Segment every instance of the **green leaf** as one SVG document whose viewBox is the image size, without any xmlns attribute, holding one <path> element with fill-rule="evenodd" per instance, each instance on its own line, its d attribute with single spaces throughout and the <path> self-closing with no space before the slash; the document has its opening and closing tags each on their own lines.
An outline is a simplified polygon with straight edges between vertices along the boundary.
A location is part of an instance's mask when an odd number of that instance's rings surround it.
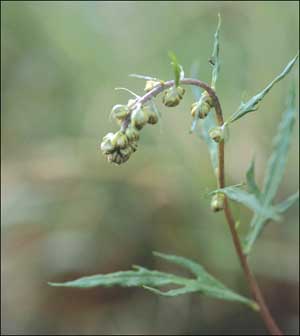
<svg viewBox="0 0 300 336">
<path fill-rule="evenodd" d="M 271 155 L 267 165 L 266 174 L 264 182 L 263 190 L 262 190 L 264 202 L 269 203 L 272 201 L 276 194 L 284 173 L 285 168 L 288 154 L 288 151 L 292 136 L 292 132 L 295 121 L 296 110 L 295 101 L 295 88 L 293 87 L 290 92 L 287 109 L 283 115 L 281 121 L 279 125 L 277 134 L 273 142 L 273 151 Z"/>
<path fill-rule="evenodd" d="M 175 86 L 177 87 L 179 84 L 180 79 L 182 79 L 184 78 L 184 74 L 182 66 L 179 63 L 176 56 L 173 52 L 169 52 L 168 54 L 171 60 L 171 64 L 173 67 L 174 74 L 175 78 Z"/>
<path fill-rule="evenodd" d="M 117 285 L 124 287 L 139 287 L 147 285 L 148 286 L 159 286 L 171 284 L 184 284 L 184 281 L 180 280 L 180 278 L 175 276 L 171 274 L 155 271 L 151 271 L 144 268 L 138 267 L 138 271 L 121 271 L 113 273 L 106 274 L 102 274 L 79 278 L 79 279 L 62 283 L 48 283 L 52 286 L 66 287 L 85 288 L 89 288 L 101 286 L 104 287 L 109 287 Z"/>
<path fill-rule="evenodd" d="M 246 173 L 247 184 L 250 192 L 251 193 L 255 195 L 258 200 L 260 197 L 260 191 L 256 183 L 255 178 L 255 163 L 253 158 L 248 169 Z"/>
<path fill-rule="evenodd" d="M 292 195 L 282 202 L 276 205 L 276 210 L 280 213 L 282 213 L 289 209 L 292 205 L 296 203 L 297 200 L 298 202 L 299 196 L 299 191 L 296 192 L 296 193 Z"/>
<path fill-rule="evenodd" d="M 202 266 L 195 262 L 189 259 L 182 257 L 174 255 L 165 254 L 153 251 L 154 256 L 160 257 L 165 260 L 186 268 L 196 276 L 198 277 L 202 277 L 207 275 L 207 273 Z"/>
<path fill-rule="evenodd" d="M 200 265 L 188 259 L 182 257 L 154 252 L 154 255 L 186 268 L 198 277 L 196 278 L 187 278 L 163 272 L 148 269 L 138 266 L 133 266 L 135 271 L 123 271 L 107 274 L 96 275 L 85 277 L 75 280 L 62 283 L 48 283 L 52 286 L 83 288 L 90 288 L 98 286 L 107 287 L 118 285 L 124 287 L 142 287 L 156 294 L 167 296 L 175 296 L 188 293 L 197 292 L 212 297 L 225 300 L 241 302 L 249 306 L 253 309 L 257 309 L 257 304 L 253 301 L 246 298 L 230 290 L 212 276 Z M 179 288 L 162 291 L 155 287 L 170 285 L 180 286 Z"/>
<path fill-rule="evenodd" d="M 258 105 L 259 103 L 271 89 L 274 85 L 286 76 L 290 71 L 296 62 L 298 57 L 298 53 L 288 64 L 282 72 L 270 83 L 259 93 L 254 96 L 246 102 L 242 102 L 239 107 L 237 111 L 233 113 L 228 122 L 233 122 L 237 120 L 245 115 L 250 112 L 256 111 L 257 110 L 259 106 Z"/>
<path fill-rule="evenodd" d="M 256 213 L 266 217 L 271 218 L 275 220 L 279 220 L 280 218 L 273 207 L 269 206 L 270 207 L 263 206 L 253 193 L 251 194 L 237 187 L 231 186 L 228 187 L 219 189 L 218 189 L 213 192 L 214 193 L 220 192 L 225 194 L 228 198 L 232 200 L 240 203 L 244 205 L 252 210 Z"/>
<path fill-rule="evenodd" d="M 192 85 L 191 87 L 195 102 L 196 101 L 198 101 L 200 99 L 201 95 L 204 90 L 198 86 Z M 199 74 L 198 67 L 199 67 L 199 63 L 195 61 L 192 65 L 190 70 L 191 78 L 198 78 Z"/>
<path fill-rule="evenodd" d="M 215 118 L 213 114 L 214 113 L 209 113 L 206 118 L 202 121 L 201 125 L 202 133 L 203 138 L 207 145 L 209 150 L 212 165 L 214 172 L 217 177 L 218 174 L 218 170 L 217 172 L 218 166 L 218 145 L 209 135 L 209 130 L 217 126 Z"/>
<path fill-rule="evenodd" d="M 200 290 L 199 285 L 198 287 L 194 280 L 193 283 L 189 286 L 187 286 L 179 288 L 166 291 L 162 291 L 152 287 L 147 286 L 143 286 L 143 288 L 148 290 L 154 293 L 159 295 L 172 297 L 184 294 L 186 294 L 194 292 L 199 292 Z"/>
<path fill-rule="evenodd" d="M 130 74 L 129 77 L 132 77 L 146 80 L 159 81 L 157 82 L 161 81 L 160 79 L 153 77 L 144 75 L 136 74 Z"/>
<path fill-rule="evenodd" d="M 141 97 L 132 91 L 126 88 L 121 87 L 117 87 L 117 88 L 114 89 L 117 90 L 123 90 L 131 94 L 137 98 L 139 98 Z"/>
<path fill-rule="evenodd" d="M 268 208 L 272 207 L 277 213 L 281 213 L 284 211 L 295 202 L 298 196 L 296 194 L 292 196 L 283 203 L 273 207 L 272 204 L 273 200 L 276 195 L 279 186 L 283 176 L 288 154 L 289 145 L 290 145 L 293 127 L 295 120 L 296 107 L 295 106 L 295 85 L 291 89 L 288 101 L 288 106 L 282 117 L 282 119 L 279 125 L 278 132 L 274 140 L 273 147 L 273 151 L 267 165 L 266 174 L 263 188 L 260 199 L 263 208 Z M 270 217 L 263 214 L 255 214 L 251 222 L 250 230 L 244 242 L 244 253 L 249 254 L 253 245 L 263 230 Z"/>
<path fill-rule="evenodd" d="M 219 12 L 218 17 L 218 24 L 217 29 L 214 35 L 214 42 L 213 51 L 210 62 L 213 67 L 212 74 L 212 79 L 211 86 L 214 90 L 215 88 L 219 73 L 220 69 L 219 48 L 219 32 L 221 25 L 221 16 Z"/>
<path fill-rule="evenodd" d="M 201 136 L 206 143 L 208 147 L 212 165 L 214 172 L 217 177 L 218 174 L 217 170 L 218 168 L 218 145 L 209 135 L 209 130 L 217 126 L 215 118 L 213 113 L 209 113 L 205 119 L 201 120 Z M 202 90 L 198 89 L 198 87 L 194 86 L 195 90 L 193 90 L 194 100 L 198 101 L 205 96 L 201 94 Z M 198 78 L 198 72 L 195 63 L 194 63 L 191 70 L 191 78 Z M 195 116 L 193 120 L 191 128 L 191 132 L 194 132 L 199 121 L 198 116 Z"/>
</svg>

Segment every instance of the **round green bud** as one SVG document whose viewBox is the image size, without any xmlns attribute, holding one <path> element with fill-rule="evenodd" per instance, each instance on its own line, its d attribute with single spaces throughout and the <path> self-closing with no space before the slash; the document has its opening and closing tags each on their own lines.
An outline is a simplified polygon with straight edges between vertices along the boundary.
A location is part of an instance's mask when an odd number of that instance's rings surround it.
<svg viewBox="0 0 300 336">
<path fill-rule="evenodd" d="M 216 212 L 220 211 L 224 209 L 224 203 L 225 195 L 221 193 L 217 193 L 213 195 L 211 202 L 211 207 L 212 211 Z"/>
<path fill-rule="evenodd" d="M 177 106 L 180 102 L 184 93 L 183 89 L 179 87 L 177 88 L 173 86 L 173 87 L 170 88 L 164 91 L 162 101 L 164 105 L 168 107 L 172 107 Z M 179 93 L 178 91 L 179 88 Z"/>
<path fill-rule="evenodd" d="M 135 103 L 136 103 L 136 99 L 129 99 L 127 105 L 128 109 L 132 108 Z"/>
<path fill-rule="evenodd" d="M 134 141 L 129 144 L 129 145 L 131 148 L 134 153 L 137 149 L 138 145 L 138 143 L 136 141 Z"/>
<path fill-rule="evenodd" d="M 144 90 L 145 92 L 149 92 L 150 91 L 159 84 L 160 84 L 160 82 L 152 80 L 147 80 L 146 83 Z"/>
<path fill-rule="evenodd" d="M 179 86 L 178 85 L 177 90 L 178 94 L 180 98 L 181 99 L 182 99 L 185 92 L 185 89 Z"/>
<path fill-rule="evenodd" d="M 131 115 L 131 120 L 132 124 L 136 129 L 140 130 L 148 121 L 148 117 L 144 110 L 140 107 L 136 107 L 138 108 L 134 109 Z"/>
<path fill-rule="evenodd" d="M 125 134 L 121 131 L 117 131 L 119 132 L 115 133 L 111 141 L 113 145 L 120 148 L 124 148 L 126 147 L 128 143 L 128 139 Z"/>
<path fill-rule="evenodd" d="M 115 150 L 115 146 L 113 145 L 111 141 L 114 136 L 114 134 L 113 133 L 109 133 L 105 136 L 104 136 L 100 146 L 101 150 L 104 153 L 102 154 L 107 154 L 111 153 Z"/>
<path fill-rule="evenodd" d="M 151 104 L 147 104 L 142 107 L 142 108 L 144 112 L 145 112 L 148 117 L 148 123 L 153 125 L 157 123 L 158 121 L 158 116 L 156 112 Z"/>
<path fill-rule="evenodd" d="M 203 93 L 204 97 L 204 101 L 208 103 L 210 106 L 211 107 L 215 106 L 214 105 L 213 98 L 209 95 L 207 91 L 206 91 Z"/>
<path fill-rule="evenodd" d="M 135 141 L 139 140 L 140 134 L 140 132 L 131 124 L 129 124 L 125 132 L 126 135 L 129 141 L 129 142 L 134 141 Z"/>
<path fill-rule="evenodd" d="M 128 114 L 129 110 L 127 106 L 125 105 L 117 104 L 112 108 L 112 112 L 111 112 L 113 117 L 118 120 L 123 120 Z"/>
<path fill-rule="evenodd" d="M 194 118 L 197 114 L 198 115 L 200 119 L 204 119 L 208 114 L 211 108 L 209 104 L 207 102 L 203 101 L 202 100 L 201 104 L 198 102 L 192 104 L 191 109 L 191 114 Z"/>
<path fill-rule="evenodd" d="M 214 141 L 218 143 L 222 141 L 224 139 L 224 135 L 223 128 L 221 127 L 215 127 L 209 130 L 209 134 L 210 138 L 214 140 Z"/>
</svg>

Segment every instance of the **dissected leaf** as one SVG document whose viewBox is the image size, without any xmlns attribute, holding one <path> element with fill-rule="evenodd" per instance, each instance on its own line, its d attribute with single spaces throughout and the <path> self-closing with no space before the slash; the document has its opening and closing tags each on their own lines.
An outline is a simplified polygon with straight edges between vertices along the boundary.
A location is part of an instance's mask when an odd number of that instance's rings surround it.
<svg viewBox="0 0 300 336">
<path fill-rule="evenodd" d="M 256 183 L 255 178 L 255 163 L 253 158 L 251 162 L 251 163 L 246 173 L 247 184 L 250 192 L 251 193 L 255 195 L 258 200 L 260 197 L 260 191 Z"/>
<path fill-rule="evenodd" d="M 195 102 L 196 101 L 198 101 L 200 99 L 201 95 L 202 94 L 204 90 L 198 86 L 192 85 L 191 87 Z M 192 65 L 190 70 L 191 78 L 198 78 L 199 74 L 199 69 L 198 71 L 199 65 L 199 63 L 195 61 Z"/>
<path fill-rule="evenodd" d="M 209 113 L 205 119 L 203 120 L 201 125 L 202 127 L 202 135 L 208 147 L 210 155 L 212 165 L 214 172 L 217 177 L 218 174 L 217 170 L 218 168 L 218 145 L 209 135 L 209 130 L 217 126 L 215 118 L 213 114 L 214 113 Z"/>
<path fill-rule="evenodd" d="M 139 78 L 140 79 L 149 80 L 156 81 L 160 82 L 161 80 L 157 78 L 149 76 L 137 74 L 130 74 L 129 77 Z"/>
<path fill-rule="evenodd" d="M 206 143 L 208 147 L 212 165 L 215 174 L 217 177 L 218 173 L 217 171 L 218 165 L 218 145 L 209 135 L 209 130 L 217 126 L 215 118 L 213 114 L 214 113 L 209 113 L 205 119 L 201 120 L 201 136 Z M 196 86 L 192 86 L 196 89 L 194 91 L 193 89 L 194 98 L 197 102 L 202 96 L 204 99 L 204 95 L 201 94 L 202 90 Z M 193 120 L 191 128 L 191 132 L 195 132 L 198 121 L 199 123 L 199 119 L 196 115 Z M 197 70 L 195 64 L 192 68 L 191 73 L 192 78 L 197 78 L 198 76 Z"/>
<path fill-rule="evenodd" d="M 252 112 L 258 109 L 258 104 L 271 89 L 274 85 L 282 79 L 289 73 L 293 66 L 296 62 L 298 57 L 298 53 L 288 64 L 282 72 L 270 83 L 259 93 L 254 96 L 246 102 L 242 102 L 239 107 L 237 111 L 231 116 L 228 122 L 233 122 L 244 116 L 246 114 L 250 112 Z"/>
<path fill-rule="evenodd" d="M 138 266 L 134 266 L 135 271 L 124 271 L 107 274 L 103 274 L 85 277 L 72 281 L 61 283 L 48 283 L 52 286 L 87 288 L 97 287 L 95 286 L 109 287 L 117 285 L 124 287 L 142 287 L 155 293 L 166 296 L 175 296 L 188 293 L 198 292 L 208 296 L 225 300 L 241 302 L 249 306 L 253 309 L 257 309 L 257 304 L 253 301 L 246 298 L 230 290 L 212 276 L 200 265 L 188 259 L 182 257 L 154 252 L 156 256 L 184 267 L 191 271 L 198 278 L 186 278 L 168 273 L 151 270 Z M 174 285 L 179 286 L 179 288 L 162 291 L 156 288 L 167 285 Z"/>
<path fill-rule="evenodd" d="M 288 151 L 291 140 L 293 127 L 295 122 L 295 114 L 296 110 L 295 103 L 295 87 L 291 91 L 289 96 L 288 107 L 286 111 L 283 116 L 278 128 L 278 131 L 273 143 L 273 151 L 268 162 L 265 176 L 264 185 L 262 190 L 264 202 L 269 203 L 272 201 L 276 194 L 284 173 L 285 168 L 287 159 Z"/>
<path fill-rule="evenodd" d="M 96 275 L 79 278 L 79 279 L 62 283 L 48 283 L 52 286 L 66 287 L 85 288 L 90 288 L 100 286 L 105 287 L 109 287 L 117 285 L 124 287 L 138 287 L 147 285 L 148 286 L 160 286 L 164 285 L 173 284 L 183 285 L 184 281 L 177 277 L 171 274 L 156 271 L 152 271 L 138 266 L 138 270 L 134 271 L 121 271 L 113 273 Z"/>
<path fill-rule="evenodd" d="M 219 48 L 219 32 L 221 24 L 221 16 L 219 12 L 218 17 L 218 24 L 217 29 L 214 35 L 214 42 L 213 51 L 210 62 L 213 67 L 212 74 L 212 79 L 211 86 L 214 90 L 215 88 L 219 73 L 220 69 Z"/>
<path fill-rule="evenodd" d="M 148 290 L 156 294 L 166 296 L 172 297 L 184 294 L 192 293 L 193 292 L 198 292 L 201 290 L 195 281 L 192 281 L 190 285 L 191 286 L 180 287 L 182 288 L 173 289 L 166 291 L 162 291 L 152 287 L 147 286 L 143 286 L 143 288 Z"/>
<path fill-rule="evenodd" d="M 202 266 L 195 262 L 189 259 L 182 257 L 174 255 L 165 254 L 157 252 L 153 252 L 154 255 L 168 261 L 176 264 L 185 268 L 186 268 L 196 276 L 199 278 L 207 278 L 211 279 L 211 276 L 207 277 L 209 275 L 208 274 Z"/>
<path fill-rule="evenodd" d="M 123 90 L 130 93 L 131 94 L 137 98 L 139 98 L 141 97 L 132 91 L 126 88 L 121 87 L 117 87 L 117 88 L 114 89 L 117 90 Z"/>
<path fill-rule="evenodd" d="M 276 205 L 276 210 L 280 213 L 282 213 L 289 209 L 290 207 L 298 201 L 299 197 L 299 191 L 296 192 L 296 193 L 292 195 L 282 202 Z"/>
<path fill-rule="evenodd" d="M 263 208 L 273 208 L 277 213 L 281 213 L 289 208 L 297 198 L 297 193 L 280 205 L 272 207 L 272 202 L 276 194 L 284 173 L 285 165 L 287 160 L 287 156 L 292 134 L 293 127 L 295 120 L 295 114 L 296 110 L 295 103 L 295 87 L 293 86 L 290 92 L 287 108 L 283 115 L 278 128 L 278 132 L 274 140 L 273 151 L 268 162 L 264 183 L 260 199 Z M 255 214 L 251 222 L 250 230 L 244 242 L 244 253 L 249 254 L 254 243 L 261 233 L 264 227 L 270 218 L 262 214 Z"/>
<path fill-rule="evenodd" d="M 273 207 L 269 206 L 263 206 L 253 193 L 251 194 L 237 187 L 232 186 L 224 188 L 215 190 L 214 193 L 220 192 L 225 194 L 228 198 L 232 200 L 240 203 L 244 205 L 252 210 L 256 213 L 261 215 L 267 218 L 271 218 L 275 220 L 279 220 L 280 218 Z"/>
</svg>

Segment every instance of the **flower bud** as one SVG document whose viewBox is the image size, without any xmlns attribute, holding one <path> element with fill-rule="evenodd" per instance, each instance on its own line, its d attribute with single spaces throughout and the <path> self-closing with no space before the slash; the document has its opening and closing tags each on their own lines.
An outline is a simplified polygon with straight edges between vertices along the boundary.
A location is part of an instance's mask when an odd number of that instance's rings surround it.
<svg viewBox="0 0 300 336">
<path fill-rule="evenodd" d="M 137 99 L 129 99 L 127 105 L 127 106 L 129 109 L 135 104 L 136 100 Z"/>
<path fill-rule="evenodd" d="M 128 143 L 128 139 L 125 134 L 121 131 L 118 131 L 113 137 L 111 141 L 113 145 L 120 148 L 124 148 L 126 147 Z"/>
<path fill-rule="evenodd" d="M 200 120 L 201 119 L 205 118 L 208 114 L 211 108 L 209 104 L 207 102 L 203 101 L 201 103 L 197 102 L 192 104 L 191 109 L 191 114 L 194 118 L 197 115 L 199 115 Z"/>
<path fill-rule="evenodd" d="M 145 112 L 148 117 L 148 123 L 151 124 L 156 124 L 158 121 L 158 117 L 157 112 L 156 112 L 151 104 L 147 104 L 142 107 L 143 111 Z"/>
<path fill-rule="evenodd" d="M 129 111 L 128 107 L 125 105 L 117 104 L 112 108 L 112 112 L 111 112 L 114 118 L 118 120 L 123 120 L 127 115 Z"/>
<path fill-rule="evenodd" d="M 159 84 L 160 84 L 160 82 L 152 80 L 147 80 L 146 83 L 144 90 L 145 92 L 149 92 L 150 91 L 156 86 Z"/>
<path fill-rule="evenodd" d="M 210 106 L 211 107 L 215 106 L 214 105 L 213 98 L 209 95 L 207 91 L 206 91 L 203 93 L 204 97 L 204 101 L 208 103 Z"/>
<path fill-rule="evenodd" d="M 131 117 L 132 124 L 136 129 L 140 130 L 148 121 L 148 117 L 144 110 L 142 108 L 138 107 L 134 110 L 133 111 Z"/>
<path fill-rule="evenodd" d="M 132 152 L 133 151 L 129 148 L 125 148 L 123 149 L 117 150 L 111 154 L 107 155 L 107 159 L 108 161 L 117 165 L 119 165 L 126 162 L 129 158 Z"/>
<path fill-rule="evenodd" d="M 138 143 L 136 141 L 134 141 L 129 144 L 129 145 L 131 148 L 134 153 L 137 149 L 138 145 Z"/>
<path fill-rule="evenodd" d="M 185 89 L 179 86 L 178 85 L 177 90 L 178 94 L 180 98 L 181 99 L 182 99 L 185 92 Z"/>
<path fill-rule="evenodd" d="M 185 92 L 185 89 L 178 87 L 172 86 L 172 87 L 164 91 L 163 98 L 163 104 L 168 107 L 173 107 L 178 105 L 183 96 Z"/>
<path fill-rule="evenodd" d="M 131 124 L 129 124 L 125 132 L 125 133 L 127 137 L 129 142 L 134 141 L 135 141 L 139 140 L 140 134 L 138 130 Z"/>
<path fill-rule="evenodd" d="M 101 150 L 103 153 L 104 154 L 108 154 L 113 152 L 115 148 L 111 141 L 114 136 L 114 134 L 113 133 L 109 133 L 105 136 L 104 136 L 100 146 Z"/>
<path fill-rule="evenodd" d="M 225 195 L 221 193 L 217 193 L 213 195 L 211 202 L 211 207 L 212 211 L 217 212 L 224 209 L 224 203 Z"/>
<path fill-rule="evenodd" d="M 214 140 L 214 141 L 218 143 L 222 141 L 224 139 L 223 128 L 221 127 L 215 127 L 209 130 L 209 134 L 210 138 Z"/>
</svg>

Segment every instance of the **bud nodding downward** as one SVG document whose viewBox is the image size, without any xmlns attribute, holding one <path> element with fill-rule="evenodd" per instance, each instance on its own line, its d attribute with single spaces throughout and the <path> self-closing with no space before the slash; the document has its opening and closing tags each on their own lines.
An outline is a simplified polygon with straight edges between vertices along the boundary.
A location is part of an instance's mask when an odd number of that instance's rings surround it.
<svg viewBox="0 0 300 336">
<path fill-rule="evenodd" d="M 225 195 L 221 193 L 217 193 L 215 194 L 214 194 L 211 200 L 211 207 L 212 211 L 216 212 L 220 211 L 224 209 L 224 205 Z"/>
<path fill-rule="evenodd" d="M 168 107 L 172 107 L 177 106 L 180 102 L 181 98 L 182 99 L 185 92 L 185 89 L 179 86 L 177 87 L 173 86 L 168 89 L 164 91 L 162 101 L 164 105 Z"/>
</svg>

